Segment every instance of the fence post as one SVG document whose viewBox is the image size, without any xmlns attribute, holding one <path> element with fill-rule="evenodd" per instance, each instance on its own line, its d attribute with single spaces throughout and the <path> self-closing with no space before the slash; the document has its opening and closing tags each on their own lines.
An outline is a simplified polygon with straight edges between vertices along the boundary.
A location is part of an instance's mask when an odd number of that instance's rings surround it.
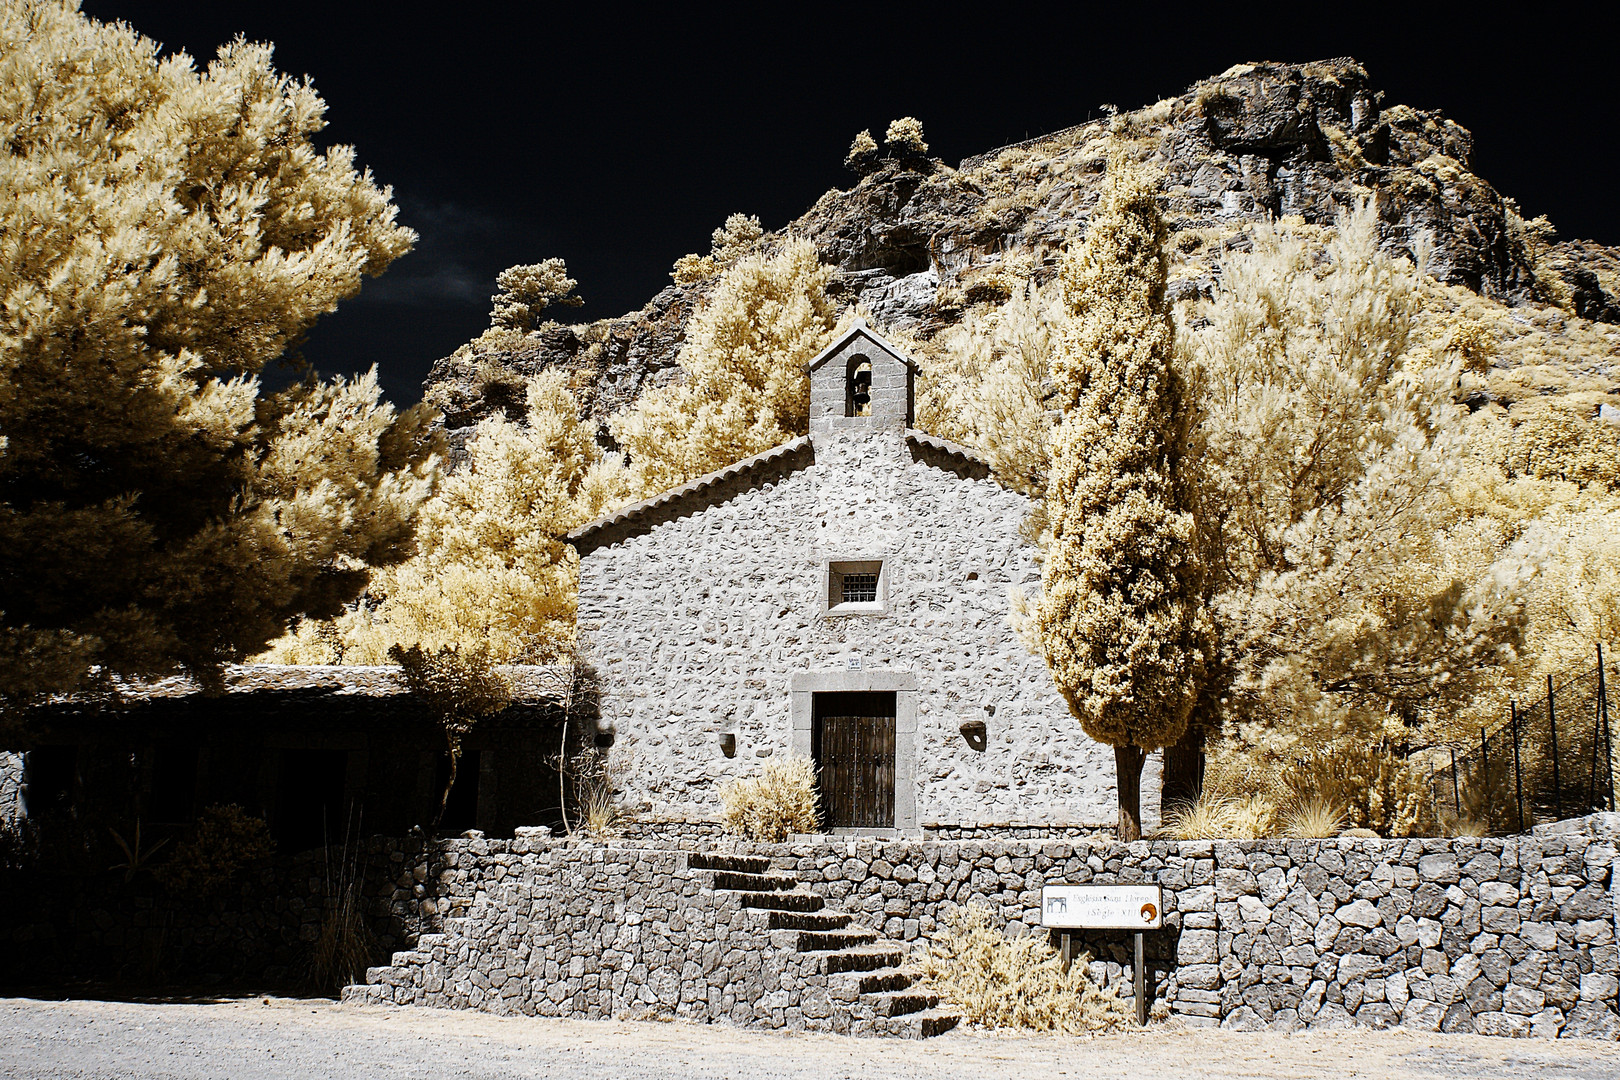
<svg viewBox="0 0 1620 1080">
<path fill-rule="evenodd" d="M 1486 729 L 1482 726 L 1480 733 L 1481 737 L 1481 753 L 1482 761 L 1480 774 L 1485 786 L 1483 791 L 1484 807 L 1488 811 L 1490 797 L 1489 780 L 1489 765 L 1487 736 Z"/>
<path fill-rule="evenodd" d="M 1450 750 L 1450 757 L 1451 777 L 1453 781 L 1454 803 L 1454 813 L 1457 818 L 1461 819 L 1460 789 L 1457 769 L 1456 750 L 1453 746 Z"/>
<path fill-rule="evenodd" d="M 1562 810 L 1561 785 L 1559 767 L 1559 755 L 1556 725 L 1552 676 L 1549 672 L 1547 676 L 1547 703 L 1549 719 L 1551 759 L 1555 800 L 1555 820 L 1563 820 Z"/>
<path fill-rule="evenodd" d="M 1517 809 L 1519 830 L 1522 834 L 1525 830 L 1523 807 L 1522 774 L 1516 707 L 1516 702 L 1510 702 L 1510 721 L 1513 749 Z"/>
<path fill-rule="evenodd" d="M 1616 801 L 1613 762 L 1613 751 L 1602 646 L 1600 642 L 1597 646 L 1598 666 L 1599 710 L 1603 727 L 1605 772 L 1608 782 L 1607 798 L 1608 808 L 1612 813 L 1616 808 Z M 1594 732 L 1594 744 L 1596 739 Z"/>
</svg>

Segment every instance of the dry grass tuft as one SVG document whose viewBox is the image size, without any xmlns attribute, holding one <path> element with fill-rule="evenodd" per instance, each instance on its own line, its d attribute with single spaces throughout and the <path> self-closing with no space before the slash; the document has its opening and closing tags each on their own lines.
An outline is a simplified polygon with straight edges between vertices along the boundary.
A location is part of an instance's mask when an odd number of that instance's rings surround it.
<svg viewBox="0 0 1620 1080">
<path fill-rule="evenodd" d="M 804 756 L 768 760 L 760 774 L 735 780 L 722 785 L 719 791 L 722 802 L 722 824 L 727 833 L 748 839 L 766 842 L 784 842 L 790 833 L 811 833 L 818 828 L 818 797 L 814 763 Z"/>
<path fill-rule="evenodd" d="M 1260 795 L 1234 798 L 1206 792 L 1195 802 L 1171 812 L 1165 830 L 1173 838 L 1183 840 L 1220 839 L 1259 839 L 1276 835 L 1277 813 L 1275 805 Z"/>
<path fill-rule="evenodd" d="M 945 927 L 919 959 L 927 983 L 960 1010 L 968 1021 L 986 1027 L 1008 1027 L 1043 1031 L 1090 1032 L 1127 1024 L 1127 1009 L 1112 989 L 1099 988 L 1086 972 L 1089 955 L 1075 960 L 1067 973 L 1062 972 L 1060 957 L 1043 937 L 1007 938 L 991 924 L 989 910 L 978 904 L 956 909 L 945 917 Z"/>
<path fill-rule="evenodd" d="M 1482 838 L 1491 835 L 1488 823 L 1465 816 L 1452 821 L 1446 831 L 1452 838 Z"/>
<path fill-rule="evenodd" d="M 1320 797 L 1315 797 L 1298 804 L 1283 813 L 1283 835 L 1289 838 L 1331 838 L 1337 836 L 1345 825 L 1346 811 L 1342 804 Z"/>
</svg>

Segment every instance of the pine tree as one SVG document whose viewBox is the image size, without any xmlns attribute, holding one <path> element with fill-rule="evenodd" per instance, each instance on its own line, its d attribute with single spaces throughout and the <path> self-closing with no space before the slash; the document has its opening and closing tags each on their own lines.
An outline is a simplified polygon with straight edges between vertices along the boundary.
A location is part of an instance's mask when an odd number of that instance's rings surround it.
<svg viewBox="0 0 1620 1080">
<path fill-rule="evenodd" d="M 1061 274 L 1072 318 L 1061 337 L 1051 371 L 1063 417 L 1054 436 L 1047 506 L 1049 526 L 1037 627 L 1055 682 L 1088 735 L 1115 748 L 1121 840 L 1140 838 L 1140 778 L 1145 752 L 1172 743 L 1184 732 L 1202 658 L 1195 624 L 1198 580 L 1188 488 L 1180 472 L 1188 425 L 1184 386 L 1171 364 L 1174 331 L 1166 297 L 1166 229 L 1151 187 L 1115 155 L 1105 197 L 1078 252 L 1066 259 Z"/>
<path fill-rule="evenodd" d="M 435 441 L 425 407 L 396 412 L 381 400 L 374 376 L 331 384 L 309 378 L 275 395 L 260 396 L 257 374 L 296 347 L 313 322 L 408 250 L 415 235 L 397 224 L 390 192 L 356 167 L 350 147 L 317 148 L 326 105 L 310 86 L 274 71 L 269 46 L 236 41 L 200 72 L 185 54 L 160 57 L 157 45 L 121 24 L 102 24 L 57 0 L 15 0 L 0 9 L 0 282 L 0 699 L 20 704 L 38 695 L 74 691 L 90 680 L 187 670 L 208 682 L 223 664 L 263 647 L 300 614 L 331 615 L 365 588 L 369 567 L 399 562 L 409 554 L 416 510 L 432 492 Z"/>
</svg>

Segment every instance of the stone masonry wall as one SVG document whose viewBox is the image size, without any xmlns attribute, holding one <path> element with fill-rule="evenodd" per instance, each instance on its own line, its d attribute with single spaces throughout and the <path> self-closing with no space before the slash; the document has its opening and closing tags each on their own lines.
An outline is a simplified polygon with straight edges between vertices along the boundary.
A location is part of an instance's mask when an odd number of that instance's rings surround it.
<svg viewBox="0 0 1620 1080">
<path fill-rule="evenodd" d="M 1043 882 L 1158 883 L 1164 888 L 1166 929 L 1147 936 L 1154 996 L 1184 1023 L 1275 1029 L 1387 1026 L 1518 1036 L 1620 1038 L 1617 998 L 1616 849 L 1620 818 L 1611 813 L 1526 837 L 1477 839 L 1178 842 L 1043 841 L 887 842 L 865 839 L 801 845 L 718 844 L 723 851 L 760 855 L 869 929 L 898 941 L 927 942 L 955 906 L 983 903 L 1009 934 L 1037 933 Z M 737 1010 L 742 998 L 709 962 L 767 978 L 748 942 L 760 939 L 748 916 L 681 870 L 693 852 L 716 850 L 714 844 L 600 846 L 521 837 L 513 841 L 454 841 L 445 846 L 434 874 L 419 881 L 425 909 L 456 918 L 417 947 L 435 989 L 403 982 L 390 1000 L 584 1017 L 667 1013 L 770 1026 L 803 1026 L 806 1015 Z M 1094 976 L 1129 996 L 1128 934 L 1083 936 Z M 773 988 L 812 986 L 777 964 Z"/>
<path fill-rule="evenodd" d="M 0 751 L 0 824 L 22 816 L 22 797 L 24 773 L 22 754 Z"/>
<path fill-rule="evenodd" d="M 790 677 L 806 672 L 909 672 L 916 676 L 915 790 L 918 826 L 1104 826 L 1116 820 L 1113 752 L 1085 736 L 1056 691 L 1043 662 L 1022 646 L 1008 621 L 1011 589 L 1038 590 L 1040 575 L 1032 547 L 1019 536 L 1027 500 L 987 479 L 971 479 L 918 460 L 898 422 L 883 429 L 815 432 L 813 465 L 585 554 L 580 564 L 579 620 L 582 639 L 604 678 L 604 717 L 618 728 L 613 753 L 629 756 L 628 797 L 647 806 L 649 817 L 701 818 L 718 812 L 718 783 L 758 768 L 759 759 L 791 749 Z M 888 577 L 886 610 L 879 614 L 825 614 L 827 560 L 883 559 Z M 1143 770 L 1144 822 L 1149 829 L 1158 821 L 1159 754 Z M 964 721 L 984 721 L 989 737 L 982 752 L 969 746 L 958 729 Z M 717 735 L 736 732 L 736 758 L 723 757 Z"/>
</svg>

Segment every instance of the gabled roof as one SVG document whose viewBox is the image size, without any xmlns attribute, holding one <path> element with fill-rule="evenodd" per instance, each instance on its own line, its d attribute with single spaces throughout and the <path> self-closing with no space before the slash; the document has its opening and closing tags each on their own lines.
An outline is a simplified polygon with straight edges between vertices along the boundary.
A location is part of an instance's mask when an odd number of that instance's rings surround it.
<svg viewBox="0 0 1620 1080">
<path fill-rule="evenodd" d="M 813 372 L 828 361 L 832 356 L 840 351 L 852 339 L 858 336 L 866 338 L 874 345 L 905 364 L 915 372 L 918 366 L 904 353 L 874 330 L 861 318 L 857 318 L 848 330 L 837 338 L 809 362 L 808 370 Z"/>
<path fill-rule="evenodd" d="M 810 464 L 814 458 L 809 436 L 801 436 L 785 443 L 640 502 L 628 505 L 571 531 L 566 538 L 582 556 L 593 550 L 613 543 L 641 527 L 648 526 L 721 502 L 735 492 L 733 488 L 763 482 L 768 476 L 781 476 Z"/>
<path fill-rule="evenodd" d="M 565 538 L 581 556 L 657 524 L 719 504 L 746 489 L 796 471 L 813 463 L 814 453 L 810 436 L 802 436 L 642 501 L 628 505 L 571 531 Z M 914 448 L 916 460 L 967 478 L 982 479 L 993 476 L 988 462 L 973 450 L 914 429 L 905 430 L 905 439 Z"/>
</svg>

